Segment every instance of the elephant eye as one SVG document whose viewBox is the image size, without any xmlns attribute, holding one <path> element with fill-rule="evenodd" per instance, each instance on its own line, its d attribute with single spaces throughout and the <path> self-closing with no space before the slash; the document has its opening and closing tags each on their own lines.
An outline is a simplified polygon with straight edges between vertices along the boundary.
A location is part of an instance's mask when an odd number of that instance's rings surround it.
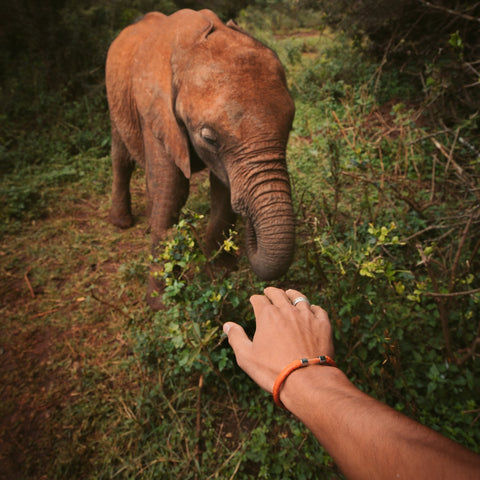
<svg viewBox="0 0 480 480">
<path fill-rule="evenodd" d="M 215 131 L 210 128 L 206 127 L 203 127 L 200 132 L 202 139 L 207 143 L 213 146 L 217 146 L 217 136 Z"/>
</svg>

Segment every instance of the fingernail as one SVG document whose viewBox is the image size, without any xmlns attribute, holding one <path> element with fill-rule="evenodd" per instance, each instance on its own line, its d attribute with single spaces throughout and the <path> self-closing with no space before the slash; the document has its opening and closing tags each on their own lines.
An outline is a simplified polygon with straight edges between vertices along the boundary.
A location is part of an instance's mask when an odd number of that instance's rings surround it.
<svg viewBox="0 0 480 480">
<path fill-rule="evenodd" d="M 223 325 L 223 329 L 224 333 L 228 336 L 228 334 L 231 328 L 231 324 L 227 323 Z"/>
</svg>

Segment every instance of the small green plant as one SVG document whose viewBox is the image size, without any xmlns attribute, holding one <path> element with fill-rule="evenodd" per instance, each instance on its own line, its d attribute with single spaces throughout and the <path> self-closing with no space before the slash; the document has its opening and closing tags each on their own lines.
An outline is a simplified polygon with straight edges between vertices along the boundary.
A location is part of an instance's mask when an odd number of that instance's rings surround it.
<svg viewBox="0 0 480 480">
<path fill-rule="evenodd" d="M 150 365 L 155 366 L 165 354 L 176 354 L 174 373 L 182 372 L 188 374 L 195 370 L 207 375 L 214 371 L 221 372 L 229 362 L 226 349 L 219 349 L 221 341 L 221 318 L 225 311 L 237 308 L 244 299 L 236 287 L 231 277 L 226 277 L 221 269 L 215 267 L 213 261 L 223 251 L 230 252 L 239 248 L 234 244 L 235 231 L 226 239 L 219 251 L 208 258 L 199 244 L 197 230 L 203 216 L 186 210 L 169 238 L 159 248 L 157 256 L 150 260 L 160 265 L 154 276 L 164 284 L 162 299 L 166 309 L 155 316 L 155 324 L 162 333 L 143 339 L 151 345 L 147 349 L 143 343 L 142 351 Z"/>
</svg>

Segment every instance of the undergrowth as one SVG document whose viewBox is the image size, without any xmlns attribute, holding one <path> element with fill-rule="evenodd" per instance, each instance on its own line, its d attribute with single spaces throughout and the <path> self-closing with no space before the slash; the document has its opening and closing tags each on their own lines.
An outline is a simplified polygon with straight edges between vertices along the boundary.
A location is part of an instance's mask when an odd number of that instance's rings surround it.
<svg viewBox="0 0 480 480">
<path fill-rule="evenodd" d="M 265 287 L 251 272 L 242 252 L 242 223 L 223 246 L 238 257 L 238 268 L 228 275 L 205 255 L 202 240 L 208 208 L 205 181 L 196 184 L 183 217 L 156 257 L 164 284 L 164 310 L 153 314 L 144 301 L 149 262 L 145 215 L 136 205 L 136 227 L 121 233 L 106 223 L 110 174 L 104 97 L 100 96 L 69 104 L 48 132 L 38 126 L 31 136 L 13 129 L 4 132 L 9 167 L 2 179 L 1 248 L 3 339 L 2 436 L 7 447 L 1 459 L 19 478 L 272 478 L 295 479 L 340 478 L 331 458 L 300 423 L 281 410 L 238 367 L 220 326 L 227 320 L 240 323 L 252 335 L 255 321 L 247 298 Z M 368 58 L 358 44 L 316 22 L 293 26 L 280 14 L 271 20 L 277 35 L 266 29 L 262 39 L 277 51 L 286 68 L 297 111 L 288 153 L 298 228 L 295 260 L 288 274 L 274 285 L 297 288 L 329 312 L 334 328 L 337 363 L 359 388 L 474 450 L 480 452 L 480 365 L 479 361 L 480 315 L 479 242 L 480 225 L 478 117 L 474 115 L 448 127 L 432 120 L 428 108 L 434 90 L 417 91 Z M 257 11 L 249 9 L 238 20 L 255 29 Z M 134 205 L 144 190 L 140 171 L 134 179 Z"/>
</svg>

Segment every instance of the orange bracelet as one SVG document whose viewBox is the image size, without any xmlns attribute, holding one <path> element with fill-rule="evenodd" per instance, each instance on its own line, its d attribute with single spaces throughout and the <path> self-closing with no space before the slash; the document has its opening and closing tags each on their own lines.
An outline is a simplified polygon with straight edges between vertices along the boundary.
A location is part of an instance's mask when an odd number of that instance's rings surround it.
<svg viewBox="0 0 480 480">
<path fill-rule="evenodd" d="M 280 399 L 280 390 L 282 385 L 288 376 L 294 371 L 301 368 L 311 365 L 326 365 L 334 367 L 338 367 L 335 362 L 331 357 L 325 355 L 324 355 L 310 359 L 307 358 L 296 360 L 291 363 L 284 368 L 278 376 L 274 384 L 273 389 L 273 398 L 275 403 L 282 408 L 286 408 L 283 404 Z"/>
</svg>

